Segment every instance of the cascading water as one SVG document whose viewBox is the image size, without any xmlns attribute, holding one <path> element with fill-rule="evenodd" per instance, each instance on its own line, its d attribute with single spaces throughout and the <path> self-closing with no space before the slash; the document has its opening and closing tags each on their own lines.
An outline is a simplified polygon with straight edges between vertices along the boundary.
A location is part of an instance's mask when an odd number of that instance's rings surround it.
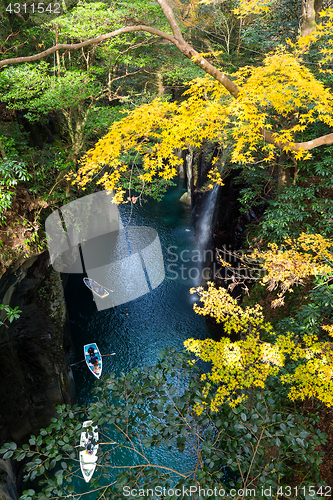
<svg viewBox="0 0 333 500">
<path fill-rule="evenodd" d="M 220 185 L 216 184 L 213 189 L 209 192 L 204 201 L 200 212 L 196 230 L 196 236 L 195 238 L 200 257 L 200 273 L 197 281 L 199 286 L 205 281 L 210 278 L 209 273 L 209 269 L 213 262 L 214 257 L 213 252 L 209 247 L 211 242 L 214 219 L 218 202 L 220 190 Z"/>
</svg>

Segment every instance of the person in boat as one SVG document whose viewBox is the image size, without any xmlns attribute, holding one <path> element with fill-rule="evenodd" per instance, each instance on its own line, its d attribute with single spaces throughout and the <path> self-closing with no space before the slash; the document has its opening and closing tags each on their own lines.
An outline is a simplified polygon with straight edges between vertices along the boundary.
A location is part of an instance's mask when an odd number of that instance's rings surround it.
<svg viewBox="0 0 333 500">
<path fill-rule="evenodd" d="M 88 442 L 86 446 L 87 453 L 90 455 L 92 455 L 94 451 L 94 446 L 92 442 Z"/>
<path fill-rule="evenodd" d="M 95 374 L 99 374 L 100 370 L 100 366 L 98 362 L 95 364 L 94 365 L 93 371 Z"/>
<path fill-rule="evenodd" d="M 88 353 L 90 357 L 94 356 L 94 354 L 95 352 L 93 347 L 91 346 L 90 346 L 87 352 L 88 352 Z"/>
<path fill-rule="evenodd" d="M 90 357 L 89 362 L 90 363 L 94 365 L 98 364 L 98 359 L 96 355 L 94 353 L 94 355 Z"/>
</svg>

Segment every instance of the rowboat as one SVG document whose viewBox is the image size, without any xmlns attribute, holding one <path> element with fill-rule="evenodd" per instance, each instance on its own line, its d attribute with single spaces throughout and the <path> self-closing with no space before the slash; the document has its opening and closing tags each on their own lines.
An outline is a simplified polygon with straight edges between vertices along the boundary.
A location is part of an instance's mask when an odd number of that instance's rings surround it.
<svg viewBox="0 0 333 500">
<path fill-rule="evenodd" d="M 103 298 L 107 297 L 109 295 L 109 291 L 104 287 L 95 281 L 89 278 L 85 277 L 83 280 L 85 284 L 92 292 L 98 296 L 98 297 Z"/>
<path fill-rule="evenodd" d="M 102 371 L 102 357 L 96 343 L 89 343 L 91 344 L 84 345 L 84 357 L 87 365 L 92 374 L 97 378 L 100 378 Z M 90 351 L 92 353 L 93 351 L 93 356 L 90 355 Z"/>
<path fill-rule="evenodd" d="M 80 468 L 85 482 L 89 482 L 96 468 L 98 444 L 98 435 L 97 426 L 92 425 L 92 421 L 91 420 L 85 421 L 82 425 L 83 430 L 80 437 L 80 446 L 85 448 L 79 452 Z"/>
</svg>

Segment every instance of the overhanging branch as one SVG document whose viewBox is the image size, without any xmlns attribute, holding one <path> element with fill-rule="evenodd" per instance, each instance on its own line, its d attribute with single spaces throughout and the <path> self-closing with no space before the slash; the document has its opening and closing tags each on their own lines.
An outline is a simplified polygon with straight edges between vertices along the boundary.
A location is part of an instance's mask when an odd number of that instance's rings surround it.
<svg viewBox="0 0 333 500">
<path fill-rule="evenodd" d="M 172 30 L 173 35 L 149 26 L 143 25 L 128 26 L 86 41 L 74 44 L 58 44 L 34 55 L 7 59 L 0 61 L 0 68 L 6 65 L 23 63 L 35 61 L 46 57 L 59 50 L 76 50 L 86 46 L 102 42 L 108 39 L 124 34 L 139 31 L 147 32 L 167 40 L 177 47 L 182 54 L 224 86 L 229 93 L 236 99 L 239 97 L 239 90 L 236 84 L 199 54 L 196 50 L 185 41 L 182 35 L 178 24 L 174 16 L 172 8 L 168 4 L 166 0 L 157 0 Z M 271 132 L 262 129 L 261 133 L 264 140 L 269 143 L 274 145 L 280 149 L 287 148 L 292 151 L 305 150 L 310 150 L 322 145 L 328 145 L 333 144 L 333 134 L 328 134 L 307 142 L 295 143 L 282 142 L 276 139 Z"/>
<path fill-rule="evenodd" d="M 333 133 L 327 134 L 309 141 L 304 142 L 296 143 L 281 142 L 274 138 L 272 133 L 262 128 L 262 134 L 265 141 L 271 144 L 273 144 L 280 149 L 287 148 L 292 151 L 307 150 L 311 150 L 317 147 L 324 145 L 328 145 L 333 144 Z"/>
<path fill-rule="evenodd" d="M 83 47 L 102 42 L 108 39 L 127 33 L 138 31 L 144 31 L 166 39 L 175 44 L 176 40 L 172 35 L 151 27 L 143 25 L 138 25 L 136 26 L 128 26 L 86 41 L 74 44 L 58 44 L 32 56 L 26 56 L 1 60 L 0 63 L 0 68 L 6 65 L 16 64 L 35 61 L 44 58 L 58 50 L 62 50 L 66 49 L 73 50 L 77 50 Z"/>
</svg>

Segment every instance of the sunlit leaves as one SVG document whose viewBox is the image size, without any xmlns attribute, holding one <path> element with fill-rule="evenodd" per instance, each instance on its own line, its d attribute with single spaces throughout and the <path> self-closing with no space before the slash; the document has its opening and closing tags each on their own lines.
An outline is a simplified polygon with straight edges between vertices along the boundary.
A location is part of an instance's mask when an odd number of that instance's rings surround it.
<svg viewBox="0 0 333 500">
<path fill-rule="evenodd" d="M 267 285 L 270 291 L 280 287 L 282 295 L 294 285 L 304 284 L 305 280 L 311 276 L 331 276 L 333 272 L 333 254 L 330 249 L 332 248 L 332 241 L 324 238 L 319 234 L 313 235 L 302 233 L 297 240 L 292 240 L 286 237 L 285 242 L 286 249 L 280 250 L 277 245 L 273 243 L 268 245 L 268 250 L 264 251 L 254 250 L 251 257 L 259 262 L 265 274 L 262 280 L 263 284 Z"/>
<path fill-rule="evenodd" d="M 189 339 L 184 343 L 185 347 L 205 361 L 211 361 L 212 369 L 209 373 L 202 376 L 202 380 L 207 380 L 207 384 L 203 391 L 203 395 L 206 399 L 210 394 L 207 404 L 204 400 L 196 406 L 200 414 L 202 410 L 208 403 L 211 411 L 217 411 L 225 402 L 229 402 L 231 406 L 235 406 L 248 397 L 243 389 L 250 388 L 264 388 L 267 377 L 278 373 L 278 366 L 283 366 L 284 356 L 280 353 L 278 348 L 266 343 L 260 342 L 257 336 L 249 334 L 245 340 L 234 342 L 224 338 L 218 342 L 208 339 L 204 341 Z M 217 387 L 214 397 L 210 395 L 212 385 Z"/>
<path fill-rule="evenodd" d="M 232 161 L 239 164 L 253 163 L 259 154 L 267 164 L 275 158 L 276 146 L 294 155 L 295 160 L 308 160 L 312 155 L 302 147 L 296 145 L 297 134 L 305 131 L 310 124 L 317 122 L 333 126 L 333 97 L 329 89 L 325 87 L 297 57 L 281 46 L 275 52 L 268 55 L 261 66 L 240 68 L 233 77 L 239 89 L 237 99 L 233 99 L 222 85 L 210 77 L 198 78 L 190 82 L 190 87 L 184 94 L 185 100 L 179 104 L 163 102 L 156 100 L 150 104 L 141 106 L 113 126 L 110 131 L 83 159 L 77 182 L 84 187 L 103 167 L 104 173 L 99 182 L 107 189 L 118 189 L 119 180 L 124 172 L 132 167 L 124 162 L 123 156 L 134 150 L 142 159 L 143 165 L 142 182 L 148 184 L 155 175 L 171 180 L 182 160 L 174 154 L 175 149 L 199 148 L 207 141 L 213 141 L 219 145 L 221 151 L 229 146 Z M 213 183 L 222 182 L 218 167 L 209 175 Z M 269 130 L 276 144 L 263 142 L 264 130 Z"/>
<path fill-rule="evenodd" d="M 286 331 L 280 334 L 274 333 L 272 326 L 265 320 L 262 308 L 259 304 L 251 307 L 243 307 L 223 288 L 218 288 L 209 281 L 207 290 L 200 288 L 190 290 L 199 294 L 199 300 L 203 305 L 194 304 L 195 313 L 212 316 L 218 323 L 222 321 L 226 333 L 237 333 L 243 335 L 244 340 L 233 342 L 223 337 L 218 343 L 210 339 L 202 340 L 187 339 L 185 347 L 204 361 L 210 361 L 212 365 L 211 372 L 202 376 L 207 383 L 203 391 L 203 397 L 208 398 L 213 387 L 217 387 L 215 397 L 206 402 L 198 403 L 196 408 L 200 415 L 208 404 L 212 411 L 217 411 L 227 400 L 233 405 L 238 404 L 246 395 L 245 389 L 264 387 L 268 376 L 278 377 L 281 382 L 290 386 L 288 396 L 290 400 L 310 398 L 317 398 L 328 406 L 333 406 L 333 343 L 320 341 L 314 333 L 303 331 L 301 335 Z M 293 240 L 286 238 L 284 248 L 280 250 L 276 244 L 270 244 L 268 250 L 254 250 L 249 254 L 248 262 L 255 262 L 264 270 L 260 282 L 270 290 L 281 289 L 277 299 L 271 303 L 275 307 L 283 305 L 285 293 L 293 287 L 303 284 L 311 278 L 320 277 L 327 280 L 331 280 L 333 267 L 332 241 L 324 238 L 318 234 L 313 235 L 302 233 L 299 238 Z M 327 325 L 322 328 L 332 336 L 332 325 Z M 271 336 L 271 342 L 260 340 L 264 334 L 266 338 Z M 282 371 L 283 367 L 288 367 L 287 374 Z M 246 266 L 246 258 L 241 261 Z"/>
<path fill-rule="evenodd" d="M 198 304 L 194 304 L 194 311 L 200 315 L 208 315 L 214 318 L 218 323 L 222 322 L 224 325 L 225 332 L 229 334 L 234 333 L 247 333 L 251 331 L 257 331 L 264 326 L 264 317 L 262 312 L 262 308 L 258 303 L 253 307 L 242 308 L 238 303 L 223 287 L 217 288 L 213 282 L 207 282 L 207 291 L 202 287 L 192 288 L 190 292 L 199 294 L 199 300 L 203 305 L 201 308 Z"/>
</svg>

